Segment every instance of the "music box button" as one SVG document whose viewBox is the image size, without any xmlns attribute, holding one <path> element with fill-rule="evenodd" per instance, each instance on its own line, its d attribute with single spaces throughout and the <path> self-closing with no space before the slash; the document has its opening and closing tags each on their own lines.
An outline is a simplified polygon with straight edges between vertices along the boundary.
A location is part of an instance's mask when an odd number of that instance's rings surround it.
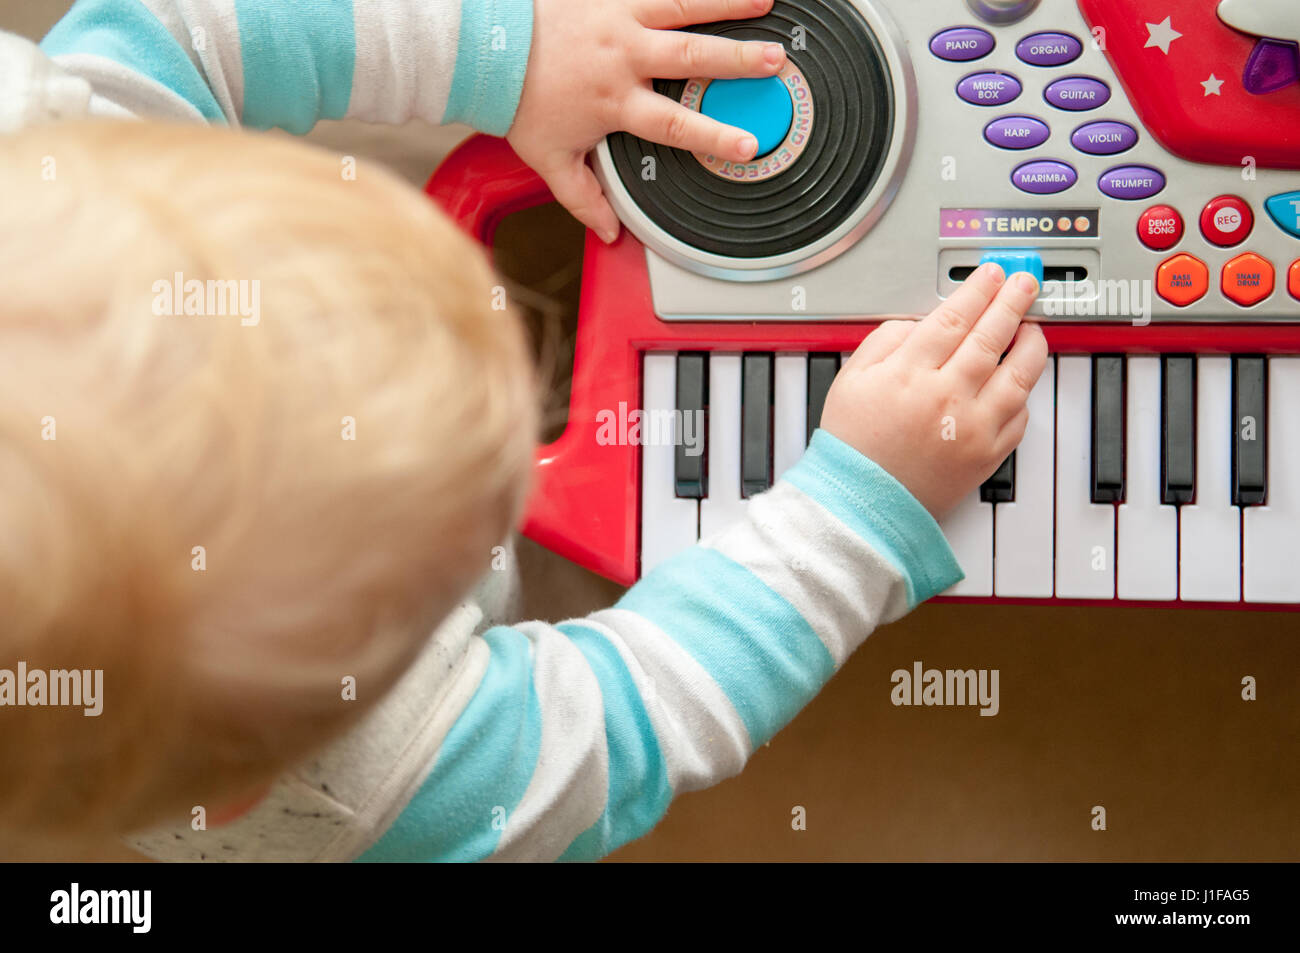
<svg viewBox="0 0 1300 953">
<path fill-rule="evenodd" d="M 1039 160 L 1026 163 L 1015 169 L 1012 175 L 1013 184 L 1022 191 L 1039 195 L 1054 194 L 1065 191 L 1075 185 L 1078 179 L 1076 170 L 1067 163 L 1053 160 Z"/>
<path fill-rule="evenodd" d="M 1053 67 L 1065 65 L 1077 59 L 1082 53 L 1083 45 L 1077 38 L 1069 34 L 1053 32 L 1046 32 L 1031 35 L 1022 40 L 1017 46 L 1016 51 L 1018 58 L 1029 65 L 1043 67 Z"/>
<path fill-rule="evenodd" d="M 1275 223 L 1282 229 L 1293 237 L 1300 238 L 1300 191 L 1276 195 L 1268 199 L 1265 204 L 1266 210 Z"/>
<path fill-rule="evenodd" d="M 930 50 L 936 57 L 953 62 L 965 62 L 979 59 L 989 54 L 995 48 L 996 42 L 992 34 L 979 28 L 965 27 L 945 30 L 935 35 L 930 42 Z"/>
<path fill-rule="evenodd" d="M 1098 179 L 1098 187 L 1102 193 L 1111 198 L 1129 201 L 1148 199 L 1160 193 L 1166 187 L 1166 177 L 1158 170 L 1145 166 L 1122 166 L 1107 171 Z"/>
<path fill-rule="evenodd" d="M 1111 121 L 1101 121 L 1083 125 L 1074 132 L 1071 138 L 1072 145 L 1081 152 L 1097 156 L 1107 156 L 1125 152 L 1137 144 L 1139 136 L 1135 128 L 1123 122 Z"/>
<path fill-rule="evenodd" d="M 1177 254 L 1159 266 L 1156 278 L 1156 289 L 1161 298 L 1176 306 L 1185 307 L 1204 297 L 1209 289 L 1209 272 L 1205 263 L 1188 254 Z"/>
<path fill-rule="evenodd" d="M 988 124 L 985 129 L 985 138 L 990 144 L 1000 148 L 1012 150 L 1023 150 L 1035 148 L 1045 143 L 1050 136 L 1050 129 L 1044 121 L 1028 116 L 1011 116 L 998 119 Z"/>
<path fill-rule="evenodd" d="M 1098 79 L 1078 76 L 1066 78 L 1055 82 L 1048 86 L 1044 94 L 1046 101 L 1054 107 L 1069 111 L 1086 111 L 1101 107 L 1109 101 L 1111 94 L 1109 86 Z"/>
<path fill-rule="evenodd" d="M 1137 230 L 1139 237 L 1144 246 L 1155 251 L 1165 251 L 1177 245 L 1184 233 L 1184 221 L 1178 210 L 1166 205 L 1157 205 L 1148 209 L 1139 217 Z"/>
<path fill-rule="evenodd" d="M 1018 98 L 1022 91 L 1022 86 L 1018 79 L 1010 74 L 1001 72 L 982 72 L 970 75 L 961 80 L 957 87 L 957 93 L 965 101 L 973 105 L 986 106 L 998 106 L 1007 104 Z"/>
<path fill-rule="evenodd" d="M 1267 299 L 1273 292 L 1275 285 L 1275 273 L 1272 263 L 1258 255 L 1251 253 L 1246 253 L 1231 260 L 1224 267 L 1222 274 L 1222 293 L 1230 300 L 1244 307 L 1250 307 Z"/>
<path fill-rule="evenodd" d="M 1214 199 L 1206 205 L 1201 215 L 1200 224 L 1202 232 L 1207 241 L 1220 247 L 1231 247 L 1244 242 L 1253 229 L 1254 217 L 1250 205 L 1241 198 L 1234 196 L 1221 196 Z"/>
</svg>

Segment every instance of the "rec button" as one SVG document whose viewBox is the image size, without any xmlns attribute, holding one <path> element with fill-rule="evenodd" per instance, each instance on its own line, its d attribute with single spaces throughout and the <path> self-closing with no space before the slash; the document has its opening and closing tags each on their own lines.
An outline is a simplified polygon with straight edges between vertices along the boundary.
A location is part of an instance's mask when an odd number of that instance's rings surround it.
<svg viewBox="0 0 1300 953">
<path fill-rule="evenodd" d="M 1184 233 L 1184 220 L 1176 209 L 1166 205 L 1157 205 L 1148 209 L 1139 217 L 1137 229 L 1140 241 L 1148 248 L 1155 251 L 1166 251 L 1179 243 Z"/>
<path fill-rule="evenodd" d="M 1244 307 L 1250 307 L 1267 299 L 1273 292 L 1275 284 L 1275 271 L 1270 261 L 1252 253 L 1247 253 L 1234 258 L 1225 265 L 1222 274 L 1222 291 L 1226 298 Z"/>
<path fill-rule="evenodd" d="M 1254 217 L 1250 207 L 1244 200 L 1234 196 L 1221 196 L 1214 199 L 1205 206 L 1200 219 L 1201 230 L 1207 241 L 1220 247 L 1231 247 L 1244 242 L 1253 229 Z"/>
<path fill-rule="evenodd" d="M 1190 305 L 1205 296 L 1209 287 L 1209 272 L 1205 263 L 1188 254 L 1177 254 L 1159 266 L 1156 278 L 1156 289 L 1161 298 L 1177 306 L 1184 307 Z"/>
</svg>

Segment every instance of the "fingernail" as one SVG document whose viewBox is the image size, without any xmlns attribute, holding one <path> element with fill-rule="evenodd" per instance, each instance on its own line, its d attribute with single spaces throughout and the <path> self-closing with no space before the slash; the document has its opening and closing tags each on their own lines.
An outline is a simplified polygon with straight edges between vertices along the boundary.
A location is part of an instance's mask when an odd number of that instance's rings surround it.
<svg viewBox="0 0 1300 953">
<path fill-rule="evenodd" d="M 1022 272 L 1017 277 L 1020 290 L 1026 293 L 1037 295 L 1039 288 L 1039 284 L 1035 276 L 1027 272 Z"/>
<path fill-rule="evenodd" d="M 608 245 L 613 243 L 618 238 L 618 229 L 605 228 L 600 230 L 599 234 L 603 242 Z"/>
<path fill-rule="evenodd" d="M 988 276 L 995 284 L 1000 285 L 1004 282 L 1006 277 L 1005 272 L 1001 265 L 996 262 L 988 262 L 982 268 Z"/>
<path fill-rule="evenodd" d="M 769 44 L 764 53 L 764 60 L 767 65 L 774 68 L 780 65 L 785 56 L 783 47 L 779 44 Z"/>
<path fill-rule="evenodd" d="M 757 139 L 751 135 L 746 135 L 741 137 L 738 143 L 738 150 L 741 156 L 746 159 L 751 158 L 756 154 L 758 146 Z"/>
</svg>

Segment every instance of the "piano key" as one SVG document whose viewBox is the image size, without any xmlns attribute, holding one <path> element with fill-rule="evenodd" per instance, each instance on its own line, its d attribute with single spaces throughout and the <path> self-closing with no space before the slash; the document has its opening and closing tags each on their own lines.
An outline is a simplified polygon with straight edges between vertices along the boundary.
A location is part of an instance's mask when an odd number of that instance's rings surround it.
<svg viewBox="0 0 1300 953">
<path fill-rule="evenodd" d="M 1014 450 L 994 474 L 981 486 L 980 491 L 981 500 L 986 503 L 1004 503 L 1014 501 L 1015 481 L 1015 468 L 1016 456 Z"/>
<path fill-rule="evenodd" d="M 1267 411 L 1266 396 L 1268 392 L 1267 363 L 1264 357 L 1238 357 L 1233 359 L 1233 417 L 1234 435 L 1233 458 L 1233 502 L 1239 506 L 1257 506 L 1266 503 L 1268 489 L 1266 475 L 1267 445 Z"/>
<path fill-rule="evenodd" d="M 1231 467 L 1233 437 L 1231 359 L 1227 357 L 1200 357 L 1197 361 L 1196 503 L 1179 507 L 1180 597 L 1183 601 L 1238 601 L 1240 597 L 1241 512 L 1232 502 Z"/>
<path fill-rule="evenodd" d="M 714 354 L 709 358 L 709 402 L 707 448 L 708 495 L 700 503 L 700 539 L 706 538 L 744 518 L 745 506 L 741 484 L 742 357 L 738 354 Z"/>
<path fill-rule="evenodd" d="M 1152 356 L 1129 358 L 1127 370 L 1127 463 L 1125 502 L 1117 508 L 1117 529 L 1116 592 L 1119 599 L 1175 601 L 1178 593 L 1178 508 L 1164 502 L 1162 478 L 1162 441 L 1163 421 L 1170 406 L 1161 393 L 1168 393 L 1169 374 L 1162 372 L 1162 358 Z"/>
<path fill-rule="evenodd" d="M 678 497 L 698 499 L 707 495 L 704 448 L 708 446 L 703 432 L 704 410 L 707 400 L 707 357 L 702 353 L 688 353 L 677 356 L 676 373 L 676 409 L 680 415 L 675 419 L 699 437 L 699 445 L 689 447 L 684 439 L 677 439 L 675 450 L 675 492 Z"/>
<path fill-rule="evenodd" d="M 741 448 L 742 496 L 747 498 L 760 494 L 771 487 L 772 449 L 773 354 L 745 354 L 742 360 L 742 444 Z"/>
<path fill-rule="evenodd" d="M 1092 357 L 1092 450 L 1091 469 L 1092 477 L 1091 500 L 1095 504 L 1124 502 L 1124 440 L 1125 436 L 1124 397 L 1125 359 L 1121 356 L 1103 356 Z"/>
<path fill-rule="evenodd" d="M 1115 537 L 1115 507 L 1110 504 L 1096 504 L 1091 501 L 1094 481 L 1092 475 L 1093 413 L 1092 360 L 1087 357 L 1068 356 L 1059 358 L 1057 367 L 1056 470 L 1056 535 L 1055 548 L 1056 596 L 1062 598 L 1111 599 L 1115 592 L 1114 551 Z M 1113 451 L 1114 432 L 1103 435 L 1110 443 Z M 1113 429 L 1113 419 L 1106 424 Z"/>
<path fill-rule="evenodd" d="M 675 493 L 675 444 L 679 442 L 674 419 L 671 443 L 650 440 L 641 449 L 642 478 L 641 485 L 641 574 L 645 575 L 659 564 L 697 541 L 700 505 L 696 500 L 678 498 Z M 676 403 L 676 387 L 677 359 L 675 355 L 648 353 L 644 359 L 644 382 L 643 409 L 650 413 L 673 410 Z"/>
<path fill-rule="evenodd" d="M 812 435 L 819 425 L 828 392 L 841 366 L 841 356 L 833 353 L 816 353 L 810 355 L 808 361 L 807 420 L 807 441 L 811 441 Z"/>
<path fill-rule="evenodd" d="M 1024 438 L 1016 451 L 1015 500 L 995 505 L 994 591 L 999 597 L 1048 598 L 1053 595 L 1054 541 L 1056 391 L 1055 361 L 1049 360 L 1042 376 L 1028 398 L 1029 420 Z"/>
<path fill-rule="evenodd" d="M 809 355 L 800 353 L 777 354 L 774 364 L 773 449 L 773 480 L 777 480 L 801 458 L 809 440 L 808 423 Z"/>
<path fill-rule="evenodd" d="M 1269 358 L 1267 365 L 1267 397 L 1269 412 L 1267 423 L 1267 496 L 1265 505 L 1248 507 L 1243 510 L 1243 575 L 1244 597 L 1247 602 L 1300 603 L 1300 357 Z M 1262 417 L 1257 422 L 1261 429 L 1266 424 Z M 1265 438 L 1262 430 L 1258 435 L 1261 443 Z M 1239 426 L 1242 418 L 1235 418 Z"/>
<path fill-rule="evenodd" d="M 982 501 L 978 487 L 964 499 L 941 523 L 940 527 L 966 577 L 942 593 L 954 596 L 993 596 L 994 505 Z"/>
<path fill-rule="evenodd" d="M 1162 359 L 1162 474 L 1161 498 L 1164 504 L 1180 505 L 1193 503 L 1195 497 L 1196 432 L 1195 427 L 1195 358 L 1190 356 L 1170 356 Z M 1130 398 L 1134 392 L 1130 385 Z"/>
</svg>

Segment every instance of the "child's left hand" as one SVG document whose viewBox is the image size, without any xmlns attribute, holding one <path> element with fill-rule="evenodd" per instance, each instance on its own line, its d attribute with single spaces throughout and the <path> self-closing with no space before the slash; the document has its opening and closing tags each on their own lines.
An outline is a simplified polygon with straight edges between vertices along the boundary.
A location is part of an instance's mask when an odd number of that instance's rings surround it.
<svg viewBox="0 0 1300 953">
<path fill-rule="evenodd" d="M 532 47 L 518 112 L 506 138 L 520 158 L 540 174 L 561 204 L 608 243 L 618 236 L 619 223 L 584 157 L 608 133 L 624 130 L 648 140 L 733 161 L 749 161 L 758 149 L 753 135 L 715 121 L 652 91 L 651 79 L 726 78 L 762 77 L 776 74 L 786 63 L 781 44 L 739 41 L 671 30 L 694 24 L 761 16 L 770 10 L 773 0 L 537 0 Z"/>
</svg>

